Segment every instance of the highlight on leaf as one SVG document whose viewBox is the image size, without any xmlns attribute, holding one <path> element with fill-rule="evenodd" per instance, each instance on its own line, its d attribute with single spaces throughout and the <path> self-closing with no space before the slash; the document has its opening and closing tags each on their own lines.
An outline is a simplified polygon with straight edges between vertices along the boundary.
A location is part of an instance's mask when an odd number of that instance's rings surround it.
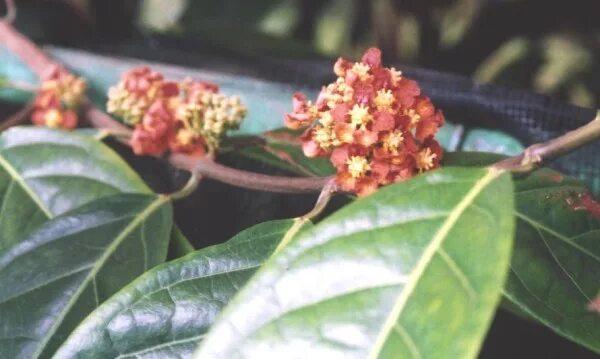
<svg viewBox="0 0 600 359">
<path fill-rule="evenodd" d="M 218 86 L 212 83 L 188 79 L 178 82 L 166 81 L 163 75 L 146 67 L 138 67 L 124 73 L 119 83 L 108 90 L 107 112 L 122 118 L 126 124 L 135 127 L 130 143 L 135 153 L 139 155 L 161 155 L 167 151 L 182 153 L 199 157 L 216 152 L 227 131 L 238 128 L 246 113 L 246 109 L 237 96 L 230 97 L 220 93 Z"/>
<path fill-rule="evenodd" d="M 439 167 L 444 152 L 434 136 L 444 123 L 444 116 L 421 91 L 417 83 L 405 77 L 397 69 L 383 67 L 381 63 L 381 50 L 372 47 L 365 52 L 360 62 L 353 63 L 343 58 L 338 59 L 334 66 L 336 81 L 323 87 L 314 105 L 301 93 L 296 93 L 293 98 L 293 112 L 285 115 L 285 125 L 292 129 L 306 128 L 302 136 L 304 154 L 309 157 L 328 156 L 337 171 L 336 181 L 343 190 L 356 193 L 360 196 L 368 195 L 381 186 L 406 180 L 416 174 Z"/>
</svg>

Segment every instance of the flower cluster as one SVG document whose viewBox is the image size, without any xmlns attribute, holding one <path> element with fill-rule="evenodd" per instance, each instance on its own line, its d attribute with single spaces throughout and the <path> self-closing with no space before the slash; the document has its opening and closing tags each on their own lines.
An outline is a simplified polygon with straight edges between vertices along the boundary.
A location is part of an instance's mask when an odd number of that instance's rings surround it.
<svg viewBox="0 0 600 359">
<path fill-rule="evenodd" d="M 77 110 L 82 101 L 86 88 L 86 83 L 84 79 L 75 76 L 57 67 L 42 83 L 33 103 L 32 122 L 38 126 L 45 126 L 53 128 L 73 129 L 77 127 L 78 121 Z"/>
<path fill-rule="evenodd" d="M 229 97 L 219 93 L 218 86 L 210 83 L 187 79 L 180 82 L 167 82 L 162 75 L 144 66 L 126 72 L 119 83 L 109 89 L 107 109 L 109 113 L 119 116 L 128 124 L 134 126 L 131 145 L 137 155 L 161 155 L 167 150 L 201 157 L 208 152 L 212 153 L 217 150 L 221 140 L 227 130 L 238 128 L 247 111 L 238 97 Z"/>
<path fill-rule="evenodd" d="M 444 123 L 444 117 L 441 111 L 435 109 L 429 98 L 421 94 L 421 90 L 416 82 L 402 76 L 401 72 L 393 68 L 382 67 L 380 49 L 372 48 L 365 52 L 360 62 L 352 63 L 342 57 L 333 65 L 337 80 L 323 88 L 314 104 L 301 93 L 293 94 L 293 112 L 286 115 L 285 122 L 287 127 L 294 129 L 307 128 L 302 136 L 304 154 L 309 157 L 328 156 L 337 171 L 337 183 L 343 190 L 356 193 L 360 196 L 368 195 L 382 185 L 405 180 L 420 172 L 438 168 L 442 155 L 442 149 L 434 137 L 438 130 Z"/>
</svg>

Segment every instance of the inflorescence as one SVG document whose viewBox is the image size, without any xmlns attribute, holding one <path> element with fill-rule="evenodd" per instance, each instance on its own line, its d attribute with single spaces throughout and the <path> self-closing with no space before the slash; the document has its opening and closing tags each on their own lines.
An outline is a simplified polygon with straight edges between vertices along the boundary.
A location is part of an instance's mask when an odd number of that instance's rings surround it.
<svg viewBox="0 0 600 359">
<path fill-rule="evenodd" d="M 60 68 L 56 68 L 51 73 L 46 80 L 42 82 L 39 90 L 34 100 L 31 121 L 38 126 L 45 126 L 53 128 L 72 129 L 76 128 L 78 123 L 78 110 L 82 102 L 86 88 L 86 83 L 83 78 L 72 75 Z"/>
<path fill-rule="evenodd" d="M 293 94 L 293 112 L 285 116 L 286 127 L 293 129 L 305 128 L 302 138 L 304 154 L 309 157 L 328 156 L 337 171 L 336 181 L 342 190 L 356 193 L 360 196 L 368 195 L 381 186 L 405 180 L 418 173 L 439 167 L 443 152 L 434 136 L 444 123 L 442 111 L 436 110 L 429 98 L 423 95 L 417 83 L 405 77 L 395 68 L 386 68 L 381 66 L 381 51 L 375 47 L 365 52 L 360 62 L 353 63 L 340 57 L 333 67 L 337 80 L 323 88 L 314 104 L 301 93 Z"/>
<path fill-rule="evenodd" d="M 119 83 L 109 89 L 107 108 L 108 112 L 122 118 L 125 123 L 134 127 L 130 144 L 137 155 L 161 155 L 168 150 L 196 156 L 202 156 L 216 151 L 227 130 L 238 128 L 246 113 L 246 109 L 238 97 L 229 97 L 219 93 L 219 88 L 215 84 L 187 79 L 179 82 L 166 81 L 162 75 L 146 67 L 139 67 L 126 72 Z"/>
</svg>

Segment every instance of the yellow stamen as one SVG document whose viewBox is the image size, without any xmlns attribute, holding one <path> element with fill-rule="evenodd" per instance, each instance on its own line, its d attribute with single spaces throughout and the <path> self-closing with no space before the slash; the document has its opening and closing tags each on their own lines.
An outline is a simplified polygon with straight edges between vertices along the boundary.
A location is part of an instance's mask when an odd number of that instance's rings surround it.
<svg viewBox="0 0 600 359">
<path fill-rule="evenodd" d="M 366 158 L 362 156 L 352 156 L 345 162 L 348 166 L 348 171 L 353 178 L 359 178 L 365 175 L 371 168 Z"/>
<path fill-rule="evenodd" d="M 52 110 L 48 110 L 44 116 L 45 123 L 47 127 L 53 128 L 59 128 L 62 122 L 62 114 L 56 109 L 50 109 Z"/>
<path fill-rule="evenodd" d="M 396 152 L 398 149 L 400 145 L 404 140 L 403 133 L 400 131 L 394 131 L 387 136 L 384 141 L 384 148 L 389 152 Z"/>
<path fill-rule="evenodd" d="M 395 85 L 401 80 L 402 76 L 402 72 L 398 70 L 397 70 L 393 67 L 391 68 L 390 69 L 390 73 L 393 86 L 394 85 Z"/>
<path fill-rule="evenodd" d="M 368 106 L 360 105 L 356 104 L 349 112 L 351 117 L 351 124 L 355 126 L 356 128 L 360 127 L 362 128 L 371 121 L 372 118 L 368 111 Z"/>
<path fill-rule="evenodd" d="M 432 168 L 434 164 L 433 163 L 434 160 L 437 156 L 437 154 L 433 153 L 429 147 L 425 149 L 420 151 L 417 156 L 416 160 L 417 164 L 417 166 L 421 171 L 428 170 Z"/>
<path fill-rule="evenodd" d="M 394 103 L 395 99 L 393 94 L 391 90 L 386 90 L 382 89 L 378 91 L 377 90 L 377 94 L 374 100 L 374 102 L 378 109 L 384 109 L 388 108 Z"/>
<path fill-rule="evenodd" d="M 363 81 L 370 77 L 370 73 L 369 75 L 370 66 L 366 64 L 360 62 L 356 62 L 353 66 L 351 70 L 353 72 Z"/>
</svg>

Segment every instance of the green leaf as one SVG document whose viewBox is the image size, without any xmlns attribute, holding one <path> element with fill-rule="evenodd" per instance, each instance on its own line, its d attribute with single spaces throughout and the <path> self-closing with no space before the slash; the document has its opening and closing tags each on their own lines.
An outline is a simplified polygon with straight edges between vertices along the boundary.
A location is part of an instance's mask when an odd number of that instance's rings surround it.
<svg viewBox="0 0 600 359">
<path fill-rule="evenodd" d="M 236 296 L 204 340 L 196 354 L 198 358 L 215 357 L 224 358 L 274 356 L 286 357 L 301 350 L 304 357 L 433 357 L 468 358 L 476 355 L 498 303 L 509 263 L 514 226 L 511 179 L 509 175 L 486 169 L 447 168 L 419 176 L 407 182 L 386 187 L 370 196 L 350 204 L 299 236 L 290 244 L 271 258 Z"/>
<path fill-rule="evenodd" d="M 22 241 L 0 252 L 0 316 L 2 323 L 0 327 L 0 358 L 26 358 L 49 357 L 83 318 L 111 295 L 148 269 L 164 261 L 172 222 L 172 209 L 166 197 L 140 194 L 120 194 L 95 201 L 76 210 L 49 221 Z"/>
<path fill-rule="evenodd" d="M 493 130 L 478 128 L 468 130 L 461 146 L 461 151 L 470 151 L 487 152 L 503 154 L 511 156 L 521 154 L 525 148 L 520 142 L 513 137 L 506 134 L 498 130 Z"/>
<path fill-rule="evenodd" d="M 177 225 L 173 225 L 173 226 L 169 243 L 168 259 L 175 259 L 186 255 L 195 251 L 193 246 L 188 239 L 182 232 Z"/>
<path fill-rule="evenodd" d="M 587 305 L 595 296 L 600 286 L 600 222 L 584 210 L 574 210 L 568 202 L 577 200 L 577 194 L 587 191 L 584 186 L 551 170 L 543 170 L 531 175 L 517 185 L 516 197 L 517 231 L 517 240 L 511 266 L 511 272 L 504 292 L 508 300 L 530 315 L 562 335 L 600 353 L 600 316 L 586 309 Z"/>
<path fill-rule="evenodd" d="M 595 313 L 588 311 L 586 307 L 590 300 L 594 298 L 600 286 L 600 221 L 584 210 L 574 210 L 572 204 L 577 201 L 578 194 L 588 191 L 584 185 L 571 177 L 565 176 L 550 169 L 543 168 L 525 176 L 517 177 L 515 181 L 515 192 L 517 228 L 510 272 L 504 292 L 508 307 L 516 307 L 521 311 L 552 329 L 559 334 L 600 353 L 600 317 Z M 479 165 L 493 163 L 499 159 L 497 155 L 479 154 L 455 154 L 447 157 L 446 164 Z"/>
<path fill-rule="evenodd" d="M 101 197 L 122 192 L 150 193 L 149 189 L 131 168 L 107 146 L 90 137 L 62 131 L 36 127 L 19 127 L 10 129 L 0 134 L 0 250 L 15 242 L 47 220 Z"/>
<path fill-rule="evenodd" d="M 58 351 L 56 357 L 60 358 L 83 357 L 118 357 L 122 358 L 145 357 L 189 357 L 222 308 L 255 271 L 271 254 L 285 233 L 292 226 L 293 220 L 280 220 L 263 223 L 243 231 L 227 242 L 199 250 L 182 258 L 159 266 L 146 273 L 108 300 L 84 320 Z"/>
</svg>

